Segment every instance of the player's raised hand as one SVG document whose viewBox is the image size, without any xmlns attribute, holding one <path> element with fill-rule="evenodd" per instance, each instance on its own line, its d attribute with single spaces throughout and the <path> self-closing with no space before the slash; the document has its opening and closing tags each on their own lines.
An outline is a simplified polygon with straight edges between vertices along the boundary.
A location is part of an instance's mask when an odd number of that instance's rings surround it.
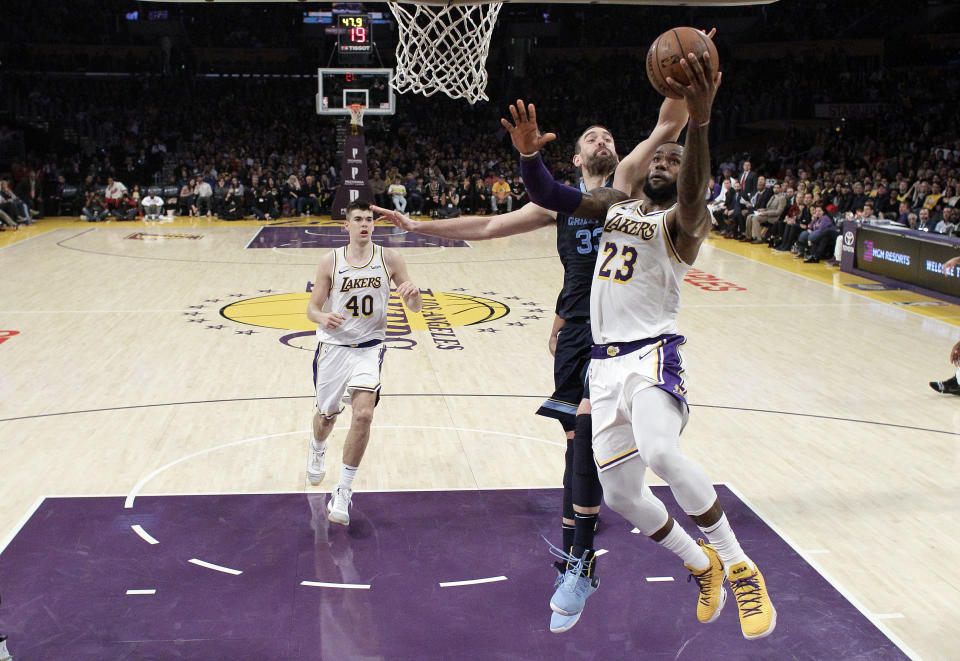
<svg viewBox="0 0 960 661">
<path fill-rule="evenodd" d="M 319 324 L 322 328 L 331 329 L 337 329 L 346 319 L 343 314 L 335 312 L 325 312 L 320 314 L 321 320 Z"/>
<path fill-rule="evenodd" d="M 522 154 L 532 154 L 540 150 L 542 146 L 556 138 L 555 133 L 540 134 L 537 124 L 536 111 L 533 104 L 526 105 L 521 98 L 516 103 L 509 106 L 513 121 L 512 125 L 506 118 L 501 118 L 501 123 L 507 130 L 516 149 Z"/>
<path fill-rule="evenodd" d="M 410 281 L 406 281 L 397 286 L 396 293 L 406 302 L 413 300 L 419 296 L 419 288 Z"/>
<path fill-rule="evenodd" d="M 687 86 L 682 85 L 671 77 L 667 77 L 665 82 L 672 90 L 685 99 L 689 116 L 692 122 L 703 125 L 709 122 L 713 100 L 722 79 L 722 73 L 714 69 L 714 65 L 709 54 L 705 52 L 700 59 L 694 53 L 689 53 L 681 62 L 681 66 L 690 82 Z"/>
<path fill-rule="evenodd" d="M 415 227 L 419 222 L 412 219 L 396 210 L 388 209 L 371 204 L 371 210 L 378 214 L 377 220 L 388 220 L 398 227 L 408 231 L 415 231 Z"/>
</svg>

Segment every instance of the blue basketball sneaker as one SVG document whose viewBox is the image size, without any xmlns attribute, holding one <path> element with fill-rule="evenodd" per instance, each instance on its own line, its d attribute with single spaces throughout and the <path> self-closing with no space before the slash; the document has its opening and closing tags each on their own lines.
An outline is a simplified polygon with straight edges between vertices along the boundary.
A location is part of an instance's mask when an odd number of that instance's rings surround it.
<svg viewBox="0 0 960 661">
<path fill-rule="evenodd" d="M 595 592 L 599 584 L 599 580 L 594 574 L 595 559 L 593 550 L 587 550 L 578 558 L 551 545 L 551 552 L 567 562 L 566 570 L 562 577 L 558 579 L 557 587 L 549 603 L 554 614 L 567 618 L 575 616 L 572 620 L 557 618 L 551 618 L 551 631 L 565 631 L 574 625 L 583 609 L 587 598 Z"/>
</svg>

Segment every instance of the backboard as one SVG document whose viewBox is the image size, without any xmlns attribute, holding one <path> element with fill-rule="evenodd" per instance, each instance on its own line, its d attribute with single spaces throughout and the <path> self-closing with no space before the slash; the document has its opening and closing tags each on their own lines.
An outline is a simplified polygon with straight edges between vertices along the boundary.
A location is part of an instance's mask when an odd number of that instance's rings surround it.
<svg viewBox="0 0 960 661">
<path fill-rule="evenodd" d="M 392 84 L 393 70 L 388 68 L 376 69 L 352 68 L 318 68 L 318 92 L 316 98 L 316 112 L 320 115 L 350 115 L 349 104 L 360 103 L 365 107 L 364 115 L 391 115 L 395 113 L 395 98 Z"/>
</svg>

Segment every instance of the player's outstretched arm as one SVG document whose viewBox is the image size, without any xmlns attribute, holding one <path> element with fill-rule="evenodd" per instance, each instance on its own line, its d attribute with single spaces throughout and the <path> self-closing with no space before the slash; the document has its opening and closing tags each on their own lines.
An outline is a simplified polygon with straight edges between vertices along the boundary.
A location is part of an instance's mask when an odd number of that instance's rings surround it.
<svg viewBox="0 0 960 661">
<path fill-rule="evenodd" d="M 399 253 L 395 249 L 384 248 L 383 252 L 387 267 L 390 271 L 392 280 L 396 287 L 396 292 L 402 299 L 406 307 L 413 312 L 420 312 L 422 305 L 422 301 L 419 288 L 410 281 L 405 262 Z"/>
<path fill-rule="evenodd" d="M 514 145 L 520 153 L 520 172 L 529 198 L 537 205 L 564 214 L 581 218 L 604 219 L 609 205 L 627 198 L 627 194 L 608 188 L 599 188 L 584 194 L 577 188 L 566 186 L 555 181 L 543 163 L 539 151 L 541 147 L 557 137 L 552 133 L 540 135 L 536 120 L 536 111 L 533 104 L 526 105 L 519 99 L 516 104 L 510 106 L 513 123 L 501 118 L 501 123 L 509 132 Z"/>
<path fill-rule="evenodd" d="M 394 210 L 390 210 L 372 205 L 371 208 L 383 218 L 389 220 L 402 229 L 427 235 L 445 238 L 467 240 L 483 240 L 504 237 L 527 232 L 552 224 L 556 218 L 555 213 L 534 204 L 527 204 L 519 209 L 498 216 L 462 216 L 457 218 L 427 221 L 414 220 Z"/>
<path fill-rule="evenodd" d="M 703 193 L 709 181 L 710 173 L 708 134 L 707 124 L 710 120 L 712 104 L 723 74 L 715 70 L 708 53 L 703 54 L 702 61 L 690 52 L 681 64 L 690 82 L 688 86 L 682 86 L 669 76 L 665 82 L 685 100 L 689 116 L 688 132 L 677 180 L 677 206 L 667 217 L 679 256 L 688 264 L 693 264 L 703 240 L 709 235 L 711 220 L 703 198 Z"/>
<path fill-rule="evenodd" d="M 307 308 L 307 316 L 309 320 L 324 328 L 334 329 L 340 326 L 346 318 L 343 314 L 336 312 L 326 312 L 322 309 L 328 298 L 332 283 L 331 275 L 334 267 L 335 252 L 331 251 L 322 258 L 320 262 L 309 302 Z"/>
<path fill-rule="evenodd" d="M 614 177 L 613 188 L 626 192 L 634 198 L 642 187 L 650 162 L 657 147 L 665 142 L 677 140 L 688 120 L 688 115 L 685 100 L 679 99 L 665 98 L 661 106 L 657 124 L 646 139 L 638 144 L 618 165 Z"/>
</svg>

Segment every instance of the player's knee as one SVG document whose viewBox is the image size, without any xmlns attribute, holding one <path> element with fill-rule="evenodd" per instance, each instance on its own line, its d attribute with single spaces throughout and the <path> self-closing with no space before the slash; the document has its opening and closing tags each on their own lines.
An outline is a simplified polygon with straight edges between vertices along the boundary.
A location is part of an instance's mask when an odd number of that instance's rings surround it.
<svg viewBox="0 0 960 661">
<path fill-rule="evenodd" d="M 374 412 L 373 406 L 365 406 L 361 407 L 354 407 L 352 414 L 352 425 L 363 427 L 368 427 L 372 424 Z"/>
<path fill-rule="evenodd" d="M 672 450 L 659 450 L 651 453 L 646 458 L 648 465 L 655 474 L 668 482 L 677 477 L 682 468 L 683 462 L 683 457 L 679 452 Z"/>
</svg>

